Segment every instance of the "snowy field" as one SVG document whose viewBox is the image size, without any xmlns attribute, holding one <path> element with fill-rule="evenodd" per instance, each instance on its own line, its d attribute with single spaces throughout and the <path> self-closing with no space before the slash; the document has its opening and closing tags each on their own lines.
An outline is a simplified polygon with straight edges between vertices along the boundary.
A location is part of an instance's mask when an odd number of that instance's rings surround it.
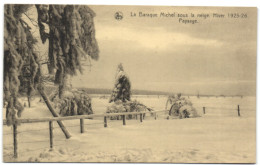
<svg viewBox="0 0 260 165">
<path fill-rule="evenodd" d="M 197 118 L 181 119 L 174 119 L 166 120 L 166 113 L 158 113 L 157 121 L 153 117 L 148 115 L 142 123 L 138 120 L 127 120 L 125 126 L 122 125 L 122 121 L 112 121 L 108 120 L 108 127 L 104 128 L 102 118 L 95 118 L 92 120 L 85 120 L 85 134 L 80 134 L 79 120 L 64 121 L 65 125 L 72 135 L 72 138 L 66 140 L 64 135 L 59 128 L 57 123 L 54 123 L 54 151 L 49 151 L 49 135 L 48 122 L 43 123 L 23 124 L 18 127 L 18 158 L 13 160 L 12 131 L 12 127 L 3 126 L 3 158 L 5 162 L 12 162 L 16 161 L 23 162 L 160 162 L 183 163 L 254 163 L 256 160 L 256 101 L 255 97 L 234 98 L 228 97 L 219 97 L 203 98 L 191 97 L 190 99 L 194 105 L 201 117 Z M 34 98 L 31 108 L 26 108 L 23 114 L 23 118 L 28 118 L 47 117 L 51 115 L 45 104 L 39 102 L 39 98 Z M 167 98 L 162 96 L 140 96 L 133 98 L 156 110 L 164 110 Z M 93 109 L 96 114 L 104 113 L 108 104 L 108 99 L 101 99 L 97 96 L 93 96 L 92 103 Z M 237 117 L 237 105 L 240 104 L 241 113 L 241 117 Z M 206 114 L 202 114 L 202 107 L 206 107 Z"/>
</svg>

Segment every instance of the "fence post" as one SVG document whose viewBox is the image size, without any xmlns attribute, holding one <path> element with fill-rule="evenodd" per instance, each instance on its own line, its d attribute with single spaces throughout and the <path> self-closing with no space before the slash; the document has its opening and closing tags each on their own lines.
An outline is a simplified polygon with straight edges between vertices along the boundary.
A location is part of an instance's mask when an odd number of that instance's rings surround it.
<svg viewBox="0 0 260 165">
<path fill-rule="evenodd" d="M 124 115 L 122 115 L 123 121 L 123 125 L 126 125 L 126 116 Z"/>
<path fill-rule="evenodd" d="M 140 122 L 144 121 L 143 120 L 143 115 L 144 114 L 140 113 Z"/>
<path fill-rule="evenodd" d="M 52 151 L 53 147 L 53 122 L 51 121 L 49 121 L 49 126 L 50 140 L 50 148 Z"/>
<path fill-rule="evenodd" d="M 107 118 L 108 117 L 104 116 L 104 127 L 107 127 Z"/>
<path fill-rule="evenodd" d="M 203 108 L 203 113 L 205 114 L 206 113 L 205 108 L 204 106 Z"/>
<path fill-rule="evenodd" d="M 240 108 L 238 104 L 238 110 L 237 108 L 238 114 L 239 117 L 240 115 Z"/>
<path fill-rule="evenodd" d="M 83 133 L 84 133 L 84 119 L 82 119 L 84 118 L 80 119 L 80 132 Z"/>
<path fill-rule="evenodd" d="M 15 124 L 13 124 L 13 138 L 14 152 L 14 158 L 17 158 L 18 157 L 17 148 L 17 125 Z"/>
</svg>

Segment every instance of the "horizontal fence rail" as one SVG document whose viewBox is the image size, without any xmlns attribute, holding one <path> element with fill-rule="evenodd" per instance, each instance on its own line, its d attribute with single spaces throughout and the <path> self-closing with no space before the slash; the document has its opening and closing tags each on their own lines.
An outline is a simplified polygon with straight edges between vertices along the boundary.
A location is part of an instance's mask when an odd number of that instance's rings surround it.
<svg viewBox="0 0 260 165">
<path fill-rule="evenodd" d="M 16 119 L 17 122 L 20 123 L 37 123 L 42 122 L 57 121 L 66 120 L 83 119 L 91 119 L 95 117 L 108 117 L 115 116 L 130 115 L 134 115 L 143 114 L 152 113 L 150 114 L 161 112 L 166 112 L 170 110 L 160 110 L 158 111 L 153 111 L 135 112 L 131 112 L 113 113 L 96 114 L 86 115 L 77 115 L 73 116 L 59 117 L 54 117 L 36 118 L 29 118 L 25 119 L 21 118 Z M 4 125 L 6 125 L 6 119 L 4 119 L 3 122 Z"/>
</svg>

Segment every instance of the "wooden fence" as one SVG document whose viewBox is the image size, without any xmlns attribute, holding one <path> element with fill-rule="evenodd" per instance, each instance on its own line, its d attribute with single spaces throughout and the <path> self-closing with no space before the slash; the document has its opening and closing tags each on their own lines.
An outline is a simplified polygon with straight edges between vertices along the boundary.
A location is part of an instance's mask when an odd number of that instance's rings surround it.
<svg viewBox="0 0 260 165">
<path fill-rule="evenodd" d="M 122 116 L 123 125 L 126 125 L 126 116 L 129 115 L 140 115 L 140 122 L 143 122 L 144 116 L 144 114 L 148 114 L 147 113 L 151 114 L 155 117 L 155 121 L 157 117 L 156 113 L 163 112 L 167 112 L 167 110 L 162 110 L 160 111 L 152 111 L 138 112 L 134 112 L 114 113 L 97 114 L 85 115 L 68 116 L 64 117 L 51 117 L 39 118 L 17 119 L 17 123 L 21 124 L 24 123 L 32 123 L 49 122 L 49 127 L 50 145 L 50 149 L 53 149 L 54 144 L 53 143 L 53 122 L 58 121 L 69 120 L 73 120 L 80 119 L 80 133 L 84 133 L 84 119 L 92 119 L 96 117 L 104 117 L 104 127 L 106 127 L 108 126 L 107 117 L 118 116 Z M 18 157 L 18 153 L 17 151 L 18 147 L 17 136 L 17 129 L 18 125 L 14 124 L 13 127 L 13 140 L 14 154 L 14 158 L 16 158 Z M 6 120 L 5 121 L 4 119 L 3 124 L 6 125 Z"/>
<path fill-rule="evenodd" d="M 92 119 L 96 117 L 104 117 L 104 122 L 103 122 L 105 129 L 108 125 L 107 119 L 108 117 L 119 116 L 117 117 L 122 116 L 122 124 L 126 126 L 126 116 L 131 115 L 136 115 L 134 116 L 140 115 L 140 122 L 143 122 L 144 116 L 144 114 L 153 114 L 155 121 L 157 118 L 157 113 L 164 112 L 166 113 L 170 110 L 162 110 L 158 111 L 152 111 L 138 112 L 134 112 L 114 113 L 97 114 L 85 115 L 68 116 L 64 117 L 53 117 L 39 118 L 17 119 L 17 123 L 21 124 L 24 123 L 32 123 L 49 122 L 49 132 L 50 140 L 49 138 L 50 144 L 50 149 L 53 149 L 54 144 L 53 143 L 53 122 L 57 121 L 69 120 L 73 120 L 80 119 L 80 133 L 84 133 L 84 119 Z M 14 155 L 14 159 L 18 157 L 17 147 L 18 149 L 17 134 L 17 129 L 18 125 L 13 125 L 13 143 Z M 237 109 L 237 114 L 240 118 L 240 108 L 238 104 Z M 203 114 L 206 114 L 206 107 L 202 107 L 203 109 Z M 6 125 L 6 120 L 3 120 L 3 124 Z M 210 109 L 215 108 L 211 107 L 207 107 Z"/>
</svg>

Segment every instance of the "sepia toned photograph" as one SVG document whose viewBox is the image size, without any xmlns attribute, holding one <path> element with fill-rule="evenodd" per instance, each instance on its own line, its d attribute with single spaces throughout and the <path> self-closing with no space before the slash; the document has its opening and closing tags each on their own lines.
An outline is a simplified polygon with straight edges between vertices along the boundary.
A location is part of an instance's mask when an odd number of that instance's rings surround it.
<svg viewBox="0 0 260 165">
<path fill-rule="evenodd" d="M 4 4 L 3 38 L 3 119 L 2 146 L 3 162 L 36 162 L 119 163 L 256 163 L 256 86 L 257 52 L 257 7 L 214 7 L 156 6 L 108 5 L 34 4 Z"/>
</svg>

